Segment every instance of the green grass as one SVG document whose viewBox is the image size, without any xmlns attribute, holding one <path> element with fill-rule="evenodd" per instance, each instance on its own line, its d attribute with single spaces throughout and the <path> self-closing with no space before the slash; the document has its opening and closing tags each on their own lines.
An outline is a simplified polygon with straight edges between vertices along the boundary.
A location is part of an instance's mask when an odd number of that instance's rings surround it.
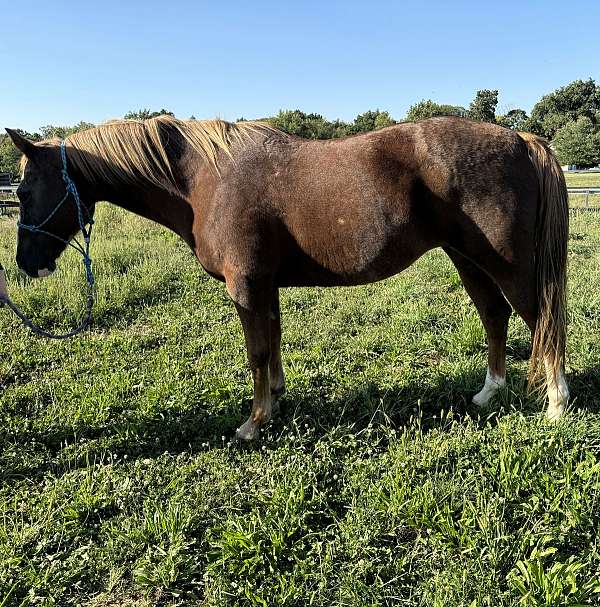
<svg viewBox="0 0 600 607">
<path fill-rule="evenodd" d="M 600 187 L 600 173 L 565 173 L 565 177 L 568 187 Z M 569 194 L 569 204 L 571 208 L 577 208 L 584 207 L 586 203 L 586 196 L 582 194 Z M 590 194 L 588 197 L 588 205 L 591 207 L 600 208 L 600 194 Z"/>
<path fill-rule="evenodd" d="M 547 606 L 599 605 L 600 597 L 600 218 L 586 215 L 572 221 L 570 288 L 569 375 L 573 397 L 571 412 L 555 427 L 543 422 L 540 404 L 524 396 L 529 338 L 523 322 L 511 319 L 507 387 L 486 411 L 478 412 L 468 402 L 485 377 L 485 334 L 453 268 L 441 252 L 431 252 L 398 277 L 362 288 L 285 290 L 282 295 L 285 364 L 288 386 L 280 415 L 267 427 L 259 444 L 241 447 L 231 442 L 236 427 L 248 414 L 251 394 L 241 330 L 222 285 L 204 275 L 183 243 L 144 220 L 102 207 L 94 243 L 98 288 L 93 331 L 80 338 L 58 344 L 32 338 L 7 311 L 0 311 L 0 605 L 124 606 L 129 605 L 300 605 Z M 0 258 L 8 267 L 12 296 L 43 325 L 62 330 L 74 324 L 84 301 L 80 260 L 67 253 L 55 277 L 32 283 L 14 269 L 14 218 L 0 218 Z"/>
<path fill-rule="evenodd" d="M 586 196 L 582 194 L 569 194 L 569 207 L 572 209 L 581 209 L 586 207 Z M 600 194 L 590 194 L 587 198 L 587 206 L 593 209 L 600 209 Z"/>
<path fill-rule="evenodd" d="M 600 172 L 596 173 L 573 173 L 565 172 L 565 178 L 568 187 L 600 187 Z"/>
</svg>

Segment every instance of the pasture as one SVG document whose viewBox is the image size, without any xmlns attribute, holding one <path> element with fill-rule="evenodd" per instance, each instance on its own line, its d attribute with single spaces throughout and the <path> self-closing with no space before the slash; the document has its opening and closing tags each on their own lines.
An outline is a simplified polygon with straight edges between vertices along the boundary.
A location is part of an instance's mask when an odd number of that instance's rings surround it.
<svg viewBox="0 0 600 607">
<path fill-rule="evenodd" d="M 566 172 L 565 177 L 568 187 L 600 187 L 600 173 L 595 172 L 585 173 Z"/>
<path fill-rule="evenodd" d="M 0 606 L 43 605 L 123 606 L 128 605 L 284 605 L 565 606 L 600 605 L 600 216 L 577 216 L 571 223 L 568 371 L 572 395 L 570 413 L 554 427 L 544 422 L 541 405 L 524 392 L 530 338 L 524 324 L 513 315 L 509 331 L 507 388 L 482 412 L 469 403 L 485 377 L 486 351 L 484 331 L 452 265 L 440 250 L 428 254 L 401 275 L 380 283 L 353 289 L 291 289 L 282 291 L 283 353 L 288 385 L 279 413 L 254 445 L 232 443 L 235 429 L 249 413 L 251 387 L 239 321 L 222 285 L 205 275 L 178 238 L 143 220 L 105 205 L 100 209 L 93 247 L 98 288 L 93 329 L 83 337 L 57 344 L 32 338 L 5 309 L 0 314 Z M 0 218 L 0 250 L 13 298 L 45 326 L 63 330 L 74 325 L 85 296 L 79 257 L 65 253 L 56 276 L 38 283 L 20 277 L 14 266 L 15 218 Z"/>
<path fill-rule="evenodd" d="M 566 182 L 568 187 L 575 188 L 589 187 L 590 188 L 600 188 L 600 173 L 567 173 L 565 175 Z M 586 206 L 586 194 L 572 193 L 569 196 L 569 204 L 571 208 L 581 208 Z M 600 208 L 600 194 L 592 193 L 587 196 L 587 202 L 590 207 Z"/>
</svg>

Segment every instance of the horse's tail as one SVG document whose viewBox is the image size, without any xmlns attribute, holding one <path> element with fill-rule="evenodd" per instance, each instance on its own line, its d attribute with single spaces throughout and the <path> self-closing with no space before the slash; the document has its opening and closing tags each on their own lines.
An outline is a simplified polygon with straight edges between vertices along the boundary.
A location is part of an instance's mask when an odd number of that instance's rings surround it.
<svg viewBox="0 0 600 607">
<path fill-rule="evenodd" d="M 529 378 L 530 387 L 543 385 L 545 364 L 547 374 L 552 374 L 552 379 L 556 382 L 558 375 L 564 368 L 567 317 L 566 312 L 566 274 L 569 215 L 567 190 L 563 172 L 553 152 L 546 141 L 530 133 L 518 133 L 527 145 L 530 159 L 537 173 L 539 181 L 539 197 L 535 235 L 535 258 L 537 289 L 538 313 L 533 339 Z"/>
</svg>

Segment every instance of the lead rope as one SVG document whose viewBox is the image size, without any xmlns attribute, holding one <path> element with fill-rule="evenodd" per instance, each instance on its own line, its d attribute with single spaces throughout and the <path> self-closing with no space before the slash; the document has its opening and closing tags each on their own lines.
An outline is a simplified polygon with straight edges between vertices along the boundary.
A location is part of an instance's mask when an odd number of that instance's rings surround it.
<svg viewBox="0 0 600 607">
<path fill-rule="evenodd" d="M 62 176 L 66 189 L 66 194 L 44 221 L 36 226 L 29 225 L 18 222 L 18 227 L 33 233 L 43 234 L 54 238 L 77 250 L 82 256 L 85 271 L 87 286 L 87 295 L 85 312 L 79 325 L 72 331 L 62 334 L 56 334 L 45 330 L 37 325 L 23 313 L 9 297 L 4 270 L 0 263 L 0 305 L 4 304 L 8 306 L 22 322 L 26 326 L 36 335 L 50 339 L 59 340 L 67 339 L 84 331 L 90 325 L 94 300 L 94 287 L 95 281 L 92 269 L 92 261 L 89 254 L 92 229 L 94 221 L 86 210 L 88 217 L 86 222 L 83 211 L 84 207 L 81 201 L 75 184 L 68 174 L 67 167 L 66 147 L 64 141 L 61 142 Z M 69 194 L 73 196 L 77 210 L 79 226 L 84 239 L 84 246 L 74 238 L 70 240 L 65 240 L 54 234 L 41 229 L 55 214 L 68 198 Z"/>
</svg>

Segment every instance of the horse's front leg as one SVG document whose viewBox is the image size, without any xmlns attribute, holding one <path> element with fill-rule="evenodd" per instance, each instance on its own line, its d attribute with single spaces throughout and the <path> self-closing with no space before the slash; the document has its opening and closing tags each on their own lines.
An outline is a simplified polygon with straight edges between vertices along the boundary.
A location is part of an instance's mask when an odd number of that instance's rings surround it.
<svg viewBox="0 0 600 607">
<path fill-rule="evenodd" d="M 243 327 L 249 365 L 253 376 L 254 390 L 252 409 L 250 417 L 236 432 L 237 438 L 241 440 L 253 440 L 259 437 L 259 428 L 265 424 L 271 419 L 272 405 L 270 374 L 269 370 L 271 355 L 271 306 L 272 296 L 270 288 L 261 286 L 245 281 L 240 281 L 242 285 L 238 284 L 231 289 L 228 283 L 228 288 L 233 299 Z M 240 287 L 245 290 L 240 293 Z"/>
<path fill-rule="evenodd" d="M 270 374 L 270 379 L 271 395 L 275 412 L 277 411 L 279 398 L 285 391 L 285 379 L 281 356 L 281 323 L 279 297 L 279 293 L 278 289 L 274 289 L 270 313 L 270 327 L 271 353 L 269 370 Z"/>
</svg>

